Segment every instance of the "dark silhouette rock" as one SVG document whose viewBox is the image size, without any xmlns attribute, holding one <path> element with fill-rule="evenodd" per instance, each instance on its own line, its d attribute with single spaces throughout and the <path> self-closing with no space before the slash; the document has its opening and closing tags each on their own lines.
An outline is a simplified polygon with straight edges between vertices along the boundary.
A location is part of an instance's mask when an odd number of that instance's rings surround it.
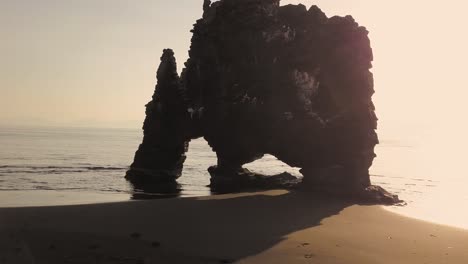
<svg viewBox="0 0 468 264">
<path fill-rule="evenodd" d="M 375 157 L 374 148 L 379 141 L 376 133 L 377 121 L 372 100 L 374 90 L 371 69 L 373 56 L 367 29 L 357 24 L 351 16 L 329 18 L 315 5 L 308 10 L 304 5 L 279 6 L 279 0 L 223 0 L 212 3 L 205 0 L 203 17 L 194 24 L 190 56 L 179 80 L 172 52 L 165 50 L 158 73 L 158 83 L 153 101 L 148 104 L 144 128 L 145 136 L 129 172 L 133 180 L 148 178 L 165 181 L 175 180 L 180 174 L 188 141 L 203 136 L 217 155 L 219 164 L 209 169 L 212 185 L 245 185 L 246 179 L 253 178 L 258 182 L 258 177 L 242 168 L 244 164 L 257 160 L 265 154 L 271 154 L 291 166 L 300 167 L 304 178 L 302 185 L 306 189 L 389 203 L 395 202 L 399 199 L 380 188 L 371 186 L 369 170 Z"/>
<path fill-rule="evenodd" d="M 166 48 L 163 53 L 157 75 L 158 82 L 152 99 L 146 106 L 146 118 L 143 125 L 144 135 L 143 141 L 136 153 L 134 161 L 126 177 L 132 181 L 137 182 L 161 182 L 172 181 L 181 175 L 189 140 L 188 114 L 186 105 L 183 99 L 180 83 L 173 51 Z"/>
</svg>

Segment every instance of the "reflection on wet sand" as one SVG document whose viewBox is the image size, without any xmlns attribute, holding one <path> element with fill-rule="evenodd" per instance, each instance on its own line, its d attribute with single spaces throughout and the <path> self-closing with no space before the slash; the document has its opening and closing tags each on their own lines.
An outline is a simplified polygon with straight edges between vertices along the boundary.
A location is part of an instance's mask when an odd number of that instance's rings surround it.
<svg viewBox="0 0 468 264">
<path fill-rule="evenodd" d="M 143 200 L 156 199 L 173 198 L 180 197 L 182 189 L 180 184 L 175 181 L 162 183 L 160 182 L 144 182 L 138 181 L 140 182 L 131 182 L 132 188 L 133 188 L 131 196 L 131 200 Z"/>
</svg>

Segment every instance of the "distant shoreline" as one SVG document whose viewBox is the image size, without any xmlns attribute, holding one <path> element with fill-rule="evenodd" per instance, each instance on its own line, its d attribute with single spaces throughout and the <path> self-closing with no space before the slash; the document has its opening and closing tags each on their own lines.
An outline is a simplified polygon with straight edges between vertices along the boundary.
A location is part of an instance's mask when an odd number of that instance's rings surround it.
<svg viewBox="0 0 468 264">
<path fill-rule="evenodd" d="M 35 129 L 40 129 L 53 130 L 62 129 L 67 130 L 80 129 L 87 130 L 85 129 L 106 130 L 123 130 L 138 131 L 142 131 L 141 126 L 142 125 L 124 127 L 114 126 L 91 126 L 85 125 L 81 126 L 79 125 L 75 126 L 71 125 L 26 125 L 28 124 L 20 125 L 7 125 L 3 124 L 2 126 L 0 123 L 0 129 L 28 129 L 26 130 Z"/>
</svg>

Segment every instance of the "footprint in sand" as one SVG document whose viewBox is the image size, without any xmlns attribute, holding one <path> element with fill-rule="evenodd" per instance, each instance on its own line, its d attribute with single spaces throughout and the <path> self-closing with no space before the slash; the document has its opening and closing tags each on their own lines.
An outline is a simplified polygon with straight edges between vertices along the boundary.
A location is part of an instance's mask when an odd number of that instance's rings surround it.
<svg viewBox="0 0 468 264">
<path fill-rule="evenodd" d="M 151 246 L 155 248 L 162 246 L 161 245 L 159 242 L 155 241 L 151 243 Z"/>
<path fill-rule="evenodd" d="M 298 248 L 301 247 L 305 247 L 310 245 L 310 243 L 302 243 L 297 246 Z"/>
<path fill-rule="evenodd" d="M 135 232 L 133 233 L 129 236 L 135 239 L 139 239 L 141 236 L 141 234 L 137 232 Z"/>
<path fill-rule="evenodd" d="M 88 249 L 91 250 L 96 250 L 100 248 L 100 245 L 94 244 L 92 244 L 88 246 Z"/>
</svg>

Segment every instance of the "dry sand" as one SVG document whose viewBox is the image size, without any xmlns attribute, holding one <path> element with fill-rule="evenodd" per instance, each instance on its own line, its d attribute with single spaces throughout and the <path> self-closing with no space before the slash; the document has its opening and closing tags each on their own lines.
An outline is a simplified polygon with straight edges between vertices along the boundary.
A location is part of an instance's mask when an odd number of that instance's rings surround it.
<svg viewBox="0 0 468 264">
<path fill-rule="evenodd" d="M 410 263 L 468 263 L 468 231 L 407 218 L 387 211 L 379 206 L 352 205 L 345 202 L 314 197 L 307 193 L 279 191 L 214 196 L 210 197 L 124 202 L 103 204 L 26 208 L 10 208 L 0 209 L 0 263 L 37 263 L 41 264 L 88 263 L 290 263 L 341 263 L 345 264 L 388 263 L 397 264 Z"/>
</svg>

